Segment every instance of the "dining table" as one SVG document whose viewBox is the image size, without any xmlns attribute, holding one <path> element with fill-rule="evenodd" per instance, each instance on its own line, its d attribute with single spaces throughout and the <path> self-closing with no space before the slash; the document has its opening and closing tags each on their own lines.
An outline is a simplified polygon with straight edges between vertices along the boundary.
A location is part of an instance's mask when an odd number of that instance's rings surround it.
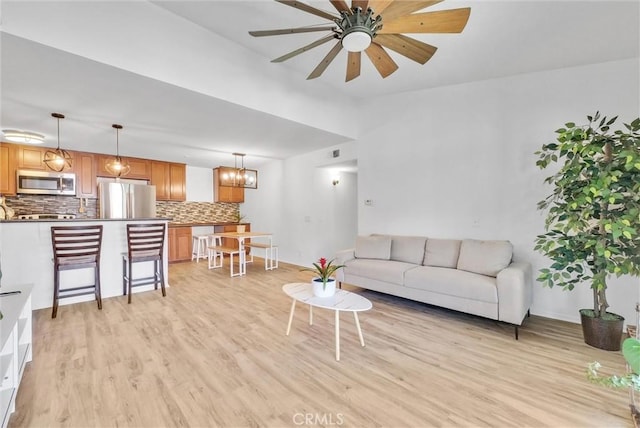
<svg viewBox="0 0 640 428">
<path fill-rule="evenodd" d="M 246 274 L 246 262 L 245 239 L 268 239 L 270 247 L 272 244 L 272 233 L 264 232 L 255 232 L 249 231 L 241 232 L 234 231 L 230 232 L 217 232 L 213 235 L 225 238 L 230 238 L 238 240 L 239 252 L 239 275 L 242 276 Z"/>
</svg>

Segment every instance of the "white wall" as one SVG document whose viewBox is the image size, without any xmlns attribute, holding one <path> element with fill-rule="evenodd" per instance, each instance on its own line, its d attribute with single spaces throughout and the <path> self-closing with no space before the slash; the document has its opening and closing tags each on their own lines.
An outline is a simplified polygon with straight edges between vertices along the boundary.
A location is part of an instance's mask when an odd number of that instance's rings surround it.
<svg viewBox="0 0 640 428">
<path fill-rule="evenodd" d="M 391 96 L 361 105 L 363 118 L 377 118 L 366 122 L 370 125 L 358 138 L 358 179 L 359 233 L 419 234 L 432 237 L 494 239 L 507 239 L 513 242 L 515 249 L 514 259 L 531 261 L 535 271 L 546 265 L 547 260 L 532 250 L 535 236 L 543 232 L 544 217 L 535 205 L 551 190 L 542 184 L 549 171 L 540 171 L 535 165 L 535 152 L 544 144 L 554 140 L 554 130 L 569 121 L 582 123 L 597 110 L 608 116 L 619 115 L 628 122 L 639 116 L 639 60 L 635 59 L 529 74 Z M 544 288 L 535 282 L 533 313 L 577 322 L 577 308 L 592 306 L 590 290 L 587 286 L 572 292 Z M 611 280 L 609 296 L 612 310 L 625 316 L 630 323 L 635 321 L 634 305 L 638 299 L 638 279 Z M 363 199 L 373 199 L 373 206 L 364 206 Z"/>
<path fill-rule="evenodd" d="M 214 198 L 213 185 L 213 170 L 210 168 L 195 167 L 187 165 L 186 168 L 186 201 L 199 202 L 213 202 Z"/>
<path fill-rule="evenodd" d="M 339 249 L 353 247 L 357 233 L 357 183 L 356 174 L 340 172 L 340 183 L 335 186 L 331 184 L 335 171 L 330 167 L 332 163 L 338 163 L 355 158 L 356 148 L 354 142 L 341 145 L 295 157 L 282 161 L 275 161 L 260 167 L 258 190 L 245 190 L 245 203 L 241 205 L 241 212 L 246 215 L 253 231 L 266 231 L 274 233 L 274 243 L 279 246 L 280 260 L 291 263 L 306 266 L 321 257 L 332 258 Z M 340 158 L 331 160 L 330 155 L 333 150 L 339 148 L 341 152 Z"/>
</svg>

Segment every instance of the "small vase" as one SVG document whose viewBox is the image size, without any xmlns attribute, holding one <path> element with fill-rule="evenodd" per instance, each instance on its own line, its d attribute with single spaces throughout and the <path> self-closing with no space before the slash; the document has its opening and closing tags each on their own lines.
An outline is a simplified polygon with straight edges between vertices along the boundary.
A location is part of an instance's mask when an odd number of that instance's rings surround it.
<svg viewBox="0 0 640 428">
<path fill-rule="evenodd" d="M 313 291 L 314 296 L 319 297 L 330 297 L 334 295 L 336 290 L 336 280 L 333 278 L 328 279 L 325 286 L 320 278 L 315 278 L 311 280 Z"/>
</svg>

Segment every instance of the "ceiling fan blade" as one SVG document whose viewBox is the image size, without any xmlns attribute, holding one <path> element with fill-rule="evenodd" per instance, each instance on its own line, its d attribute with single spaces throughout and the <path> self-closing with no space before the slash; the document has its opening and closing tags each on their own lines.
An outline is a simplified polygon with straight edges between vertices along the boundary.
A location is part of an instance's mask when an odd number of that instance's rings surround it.
<svg viewBox="0 0 640 428">
<path fill-rule="evenodd" d="M 330 3 L 335 7 L 338 12 L 347 11 L 347 12 L 351 12 L 351 10 L 348 5 L 344 0 L 330 0 Z"/>
<path fill-rule="evenodd" d="M 280 0 L 275 0 L 278 2 L 298 9 L 312 14 L 332 21 L 335 19 L 339 18 L 339 17 L 306 4 L 298 1 Z"/>
<path fill-rule="evenodd" d="M 369 7 L 375 12 L 375 15 L 378 15 L 384 11 L 388 6 L 392 4 L 394 0 L 370 0 L 368 6 Z"/>
<path fill-rule="evenodd" d="M 347 63 L 346 82 L 354 79 L 360 75 L 361 67 L 361 52 L 349 52 L 348 55 Z"/>
<path fill-rule="evenodd" d="M 455 9 L 438 11 L 407 15 L 396 19 L 392 21 L 385 21 L 383 27 L 378 33 L 381 34 L 404 33 L 460 33 L 466 25 L 470 14 L 470 8 Z"/>
<path fill-rule="evenodd" d="M 354 9 L 358 7 L 359 7 L 364 11 L 366 11 L 368 6 L 369 0 L 352 0 L 352 4 L 351 8 Z"/>
<path fill-rule="evenodd" d="M 421 64 L 425 64 L 435 53 L 438 48 L 415 39 L 399 34 L 378 34 L 375 39 L 375 42 L 402 55 Z"/>
<path fill-rule="evenodd" d="M 312 72 L 307 78 L 307 80 L 313 79 L 319 77 L 342 49 L 342 45 L 340 41 L 338 41 L 325 57 Z"/>
<path fill-rule="evenodd" d="M 307 51 L 313 48 L 335 39 L 335 35 L 331 34 L 320 39 L 303 47 L 286 54 L 271 61 L 272 62 L 282 62 Z"/>
<path fill-rule="evenodd" d="M 387 23 L 396 19 L 402 16 L 410 14 L 417 11 L 441 2 L 443 0 L 407 1 L 399 0 L 394 2 L 386 8 L 382 14 L 383 18 L 383 29 Z"/>
<path fill-rule="evenodd" d="M 313 32 L 322 31 L 331 31 L 338 28 L 335 26 L 323 26 L 321 27 L 306 27 L 283 29 L 269 30 L 253 31 L 249 31 L 249 34 L 255 37 L 271 36 L 278 35 Z"/>
<path fill-rule="evenodd" d="M 385 78 L 397 70 L 398 66 L 389 55 L 381 46 L 376 43 L 372 43 L 365 51 L 367 55 L 372 62 L 375 67 L 383 78 Z"/>
</svg>

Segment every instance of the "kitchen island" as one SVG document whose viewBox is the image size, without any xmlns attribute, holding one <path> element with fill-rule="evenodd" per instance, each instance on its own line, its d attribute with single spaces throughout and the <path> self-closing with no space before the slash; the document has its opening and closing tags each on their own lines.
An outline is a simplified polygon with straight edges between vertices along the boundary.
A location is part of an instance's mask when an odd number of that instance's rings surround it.
<svg viewBox="0 0 640 428">
<path fill-rule="evenodd" d="M 34 310 L 52 307 L 53 301 L 53 254 L 50 230 L 52 226 L 86 226 L 98 223 L 103 226 L 103 231 L 100 266 L 102 299 L 122 295 L 122 254 L 127 252 L 126 224 L 162 223 L 168 224 L 170 218 L 148 218 L 146 219 L 92 219 L 70 220 L 8 220 L 0 221 L 0 258 L 3 283 L 33 283 L 32 304 Z M 60 288 L 69 288 L 93 283 L 93 269 L 82 269 L 62 272 Z M 150 276 L 153 271 L 153 263 L 139 263 L 134 268 L 134 276 Z M 84 295 L 60 300 L 60 306 L 79 302 L 95 300 L 93 295 Z M 168 286 L 168 241 L 165 235 L 163 255 L 163 263 L 165 274 L 165 285 Z M 154 285 L 136 287 L 133 293 L 154 290 Z M 108 300 L 104 304 L 110 304 Z"/>
</svg>

